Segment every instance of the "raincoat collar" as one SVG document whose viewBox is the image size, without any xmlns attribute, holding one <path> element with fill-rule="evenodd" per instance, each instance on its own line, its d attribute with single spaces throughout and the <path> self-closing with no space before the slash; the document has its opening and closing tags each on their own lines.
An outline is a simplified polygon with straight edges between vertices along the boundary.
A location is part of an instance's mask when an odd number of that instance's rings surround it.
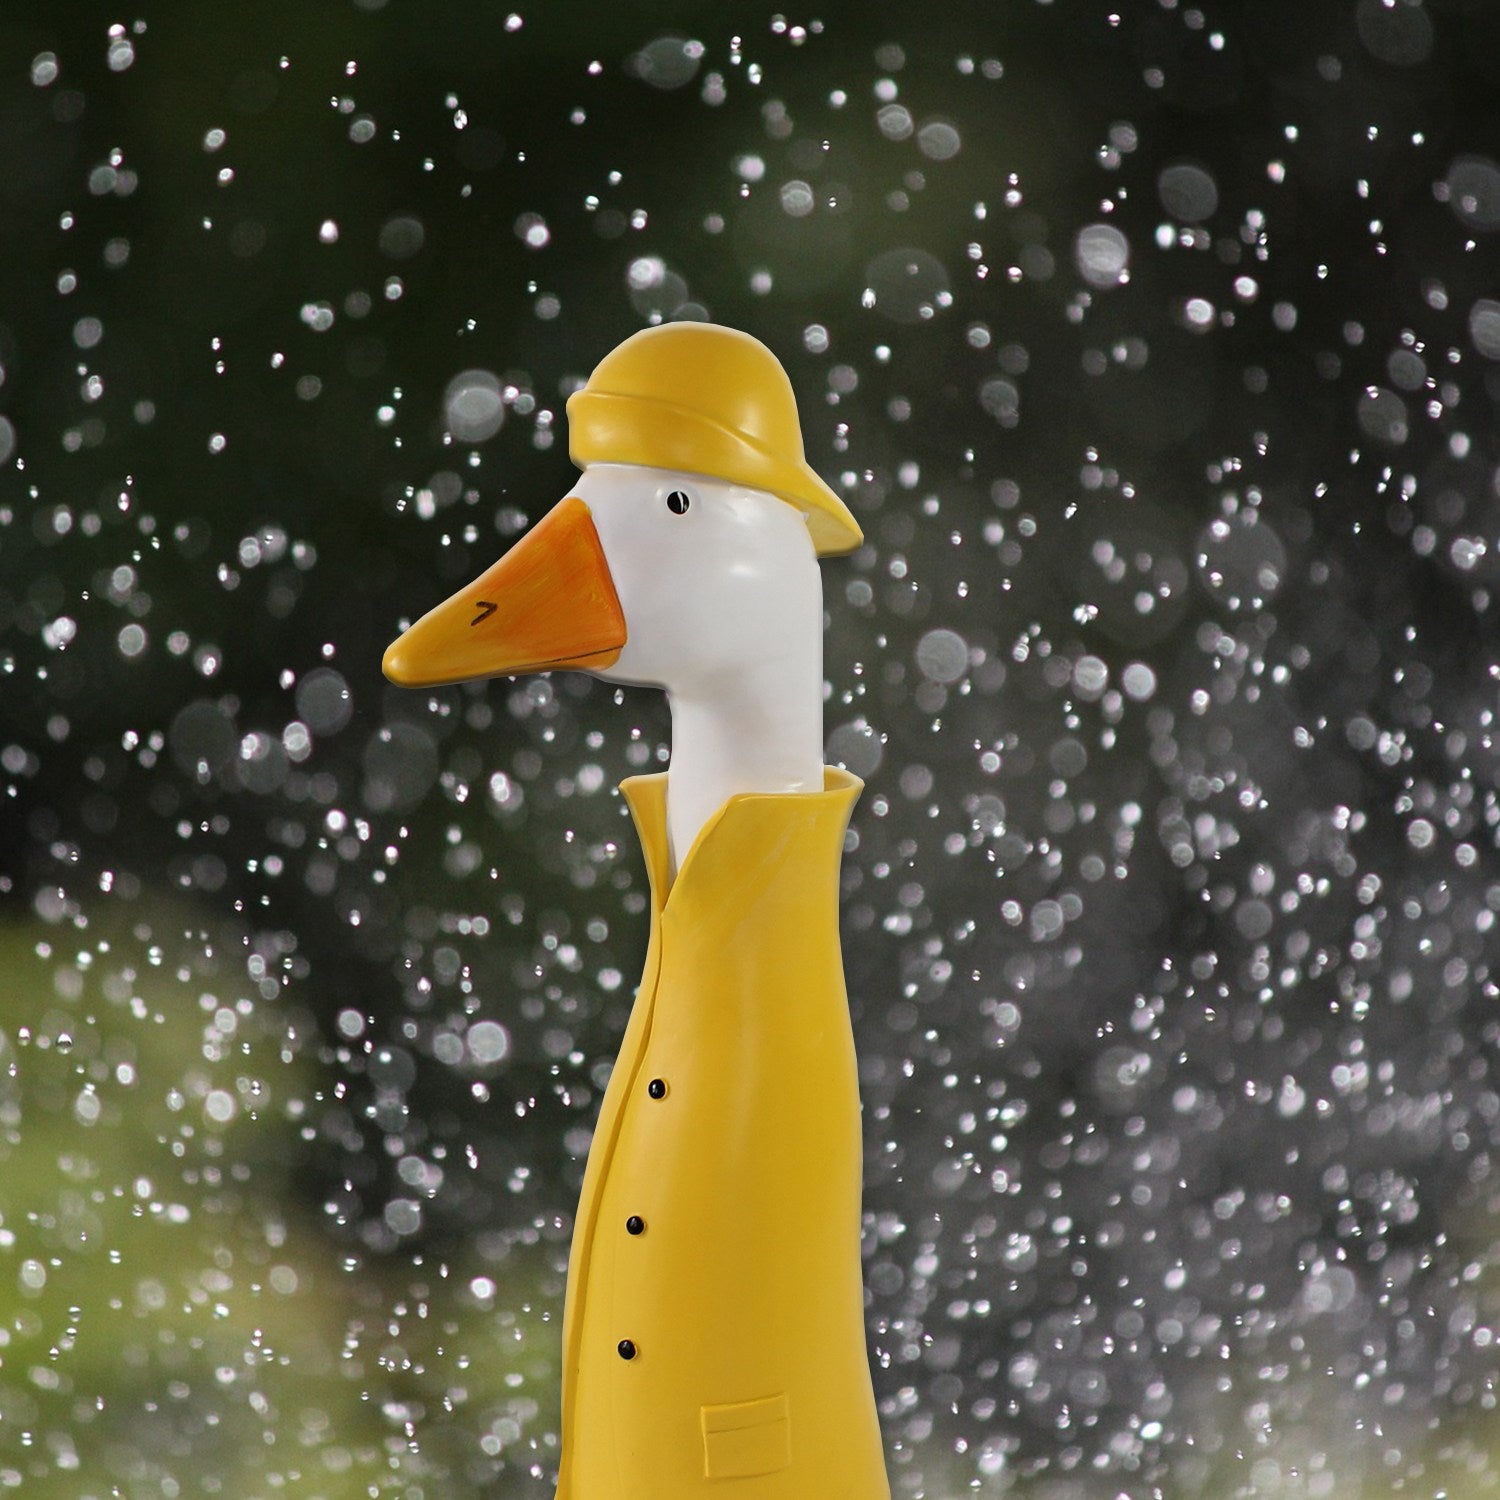
<svg viewBox="0 0 1500 1500">
<path fill-rule="evenodd" d="M 678 870 L 676 881 L 669 878 L 669 852 L 666 819 L 668 772 L 628 778 L 619 785 L 632 814 L 643 851 L 651 889 L 653 911 L 660 912 L 687 872 L 703 864 L 712 846 L 723 844 L 734 827 L 747 821 L 774 822 L 782 815 L 813 813 L 821 823 L 825 818 L 836 826 L 840 837 L 863 786 L 863 780 L 840 768 L 825 765 L 823 791 L 811 793 L 744 793 L 730 797 L 702 828 Z"/>
</svg>

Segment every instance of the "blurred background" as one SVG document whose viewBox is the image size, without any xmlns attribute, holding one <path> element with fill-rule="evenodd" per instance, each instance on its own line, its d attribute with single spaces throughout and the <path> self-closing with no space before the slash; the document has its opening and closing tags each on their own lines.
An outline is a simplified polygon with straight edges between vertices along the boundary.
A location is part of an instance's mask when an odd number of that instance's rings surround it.
<svg viewBox="0 0 1500 1500">
<path fill-rule="evenodd" d="M 582 1161 L 645 948 L 647 886 L 616 781 L 666 757 L 665 703 L 570 675 L 418 693 L 387 687 L 378 661 L 397 630 L 486 566 L 570 485 L 563 400 L 621 337 L 662 318 L 714 319 L 752 331 L 779 353 L 798 392 L 810 460 L 849 497 L 867 545 L 825 565 L 828 756 L 866 778 L 844 865 L 844 944 L 865 1095 L 867 1330 L 897 1497 L 1489 1496 L 1500 1492 L 1500 1216 L 1497 968 L 1500 658 L 1500 15 L 1488 0 L 934 2 L 785 13 L 736 3 L 495 4 L 369 0 L 139 5 L 8 6 L 0 40 L 0 1489 L 35 1500 L 162 1496 L 548 1500 L 556 1473 L 561 1292 Z"/>
</svg>

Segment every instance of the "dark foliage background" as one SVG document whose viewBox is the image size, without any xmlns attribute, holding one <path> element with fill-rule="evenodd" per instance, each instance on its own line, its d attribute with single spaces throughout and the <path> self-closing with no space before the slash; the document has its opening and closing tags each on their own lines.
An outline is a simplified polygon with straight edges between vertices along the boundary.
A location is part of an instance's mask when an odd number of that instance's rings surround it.
<svg viewBox="0 0 1500 1500">
<path fill-rule="evenodd" d="M 866 1096 L 869 1327 L 898 1496 L 1494 1494 L 1496 1272 L 1497 550 L 1500 546 L 1500 17 L 1485 0 L 1193 6 L 1174 0 L 831 8 L 818 18 L 733 4 L 492 5 L 359 4 L 12 8 L 0 45 L 0 1488 L 34 1496 L 551 1494 L 562 1273 L 587 1138 L 645 946 L 644 879 L 615 781 L 666 756 L 664 705 L 572 676 L 409 694 L 382 683 L 379 654 L 400 626 L 484 567 L 569 485 L 563 399 L 619 338 L 660 317 L 707 317 L 751 330 L 779 352 L 799 393 L 809 458 L 848 493 L 868 545 L 826 568 L 829 755 L 867 778 L 845 867 L 845 948 Z"/>
</svg>

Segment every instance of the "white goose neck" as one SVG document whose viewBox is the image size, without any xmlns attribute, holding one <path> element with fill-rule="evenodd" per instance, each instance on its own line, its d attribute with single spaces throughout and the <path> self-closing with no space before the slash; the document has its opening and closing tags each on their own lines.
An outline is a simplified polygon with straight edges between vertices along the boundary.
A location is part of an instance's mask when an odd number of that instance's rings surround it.
<svg viewBox="0 0 1500 1500">
<path fill-rule="evenodd" d="M 800 663 L 783 657 L 697 691 L 667 692 L 672 720 L 672 749 L 667 781 L 667 818 L 672 874 L 681 866 L 700 831 L 730 797 L 746 793 L 799 793 L 823 790 L 821 679 L 821 641 L 815 640 L 813 648 Z"/>
</svg>

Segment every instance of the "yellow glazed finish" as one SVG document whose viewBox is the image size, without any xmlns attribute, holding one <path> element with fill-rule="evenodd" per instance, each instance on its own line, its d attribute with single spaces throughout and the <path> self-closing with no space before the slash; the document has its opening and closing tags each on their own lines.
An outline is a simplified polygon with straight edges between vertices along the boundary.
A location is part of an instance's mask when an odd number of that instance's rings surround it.
<svg viewBox="0 0 1500 1500">
<path fill-rule="evenodd" d="M 571 456 L 581 469 L 596 463 L 637 464 L 707 475 L 773 494 L 802 510 L 818 555 L 846 553 L 861 545 L 862 531 L 842 500 L 806 462 L 794 394 L 784 370 L 771 351 L 750 335 L 718 325 L 677 321 L 642 330 L 621 343 L 597 365 L 585 386 L 567 401 Z"/>
<path fill-rule="evenodd" d="M 705 826 L 668 890 L 664 775 L 623 783 L 644 848 L 653 891 L 652 933 L 644 975 L 601 1111 L 586 1170 L 570 1261 L 564 1335 L 563 1454 L 557 1500 L 887 1500 L 889 1493 L 866 1355 L 860 1257 L 861 1137 L 856 1064 L 838 941 L 837 882 L 844 831 L 861 782 L 828 768 L 822 793 L 735 796 Z"/>
</svg>

